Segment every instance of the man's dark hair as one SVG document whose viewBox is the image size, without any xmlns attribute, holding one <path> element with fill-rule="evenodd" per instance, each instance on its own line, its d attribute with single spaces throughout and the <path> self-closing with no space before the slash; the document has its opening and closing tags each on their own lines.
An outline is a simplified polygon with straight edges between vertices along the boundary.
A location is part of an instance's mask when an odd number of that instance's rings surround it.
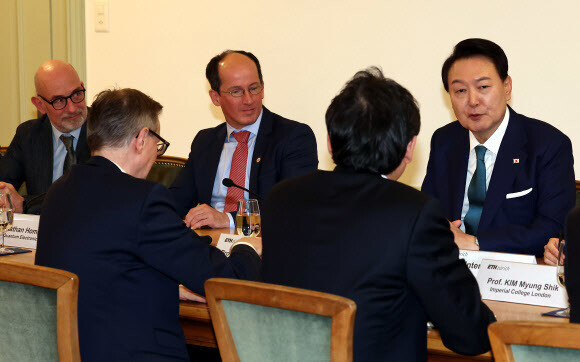
<svg viewBox="0 0 580 362">
<path fill-rule="evenodd" d="M 409 91 L 393 80 L 385 78 L 379 68 L 371 67 L 354 75 L 341 91 L 332 101 L 326 113 L 326 123 L 332 149 L 332 157 L 336 165 L 343 168 L 386 175 L 395 170 L 401 163 L 406 153 L 408 144 L 420 131 L 420 115 L 417 102 Z"/>
<path fill-rule="evenodd" d="M 442 80 L 445 90 L 449 93 L 449 71 L 451 67 L 457 60 L 481 56 L 489 59 L 494 65 L 502 81 L 505 81 L 508 75 L 508 60 L 502 48 L 495 43 L 489 40 L 477 38 L 473 38 L 463 40 L 456 45 L 452 54 L 447 58 L 442 67 Z"/>
<path fill-rule="evenodd" d="M 218 67 L 220 62 L 227 56 L 230 54 L 236 53 L 241 54 L 250 58 L 256 65 L 259 77 L 260 83 L 263 84 L 263 80 L 260 63 L 256 56 L 255 56 L 250 52 L 239 50 L 227 50 L 213 57 L 207 65 L 206 70 L 206 77 L 209 83 L 210 83 L 211 89 L 219 93 L 221 85 L 221 80 L 219 76 L 219 71 Z"/>
<path fill-rule="evenodd" d="M 105 147 L 120 148 L 130 143 L 144 126 L 154 131 L 159 131 L 159 115 L 163 107 L 149 96 L 136 89 L 125 88 L 125 89 L 106 90 L 99 93 L 92 104 L 87 122 L 87 143 L 92 152 L 99 150 Z"/>
</svg>

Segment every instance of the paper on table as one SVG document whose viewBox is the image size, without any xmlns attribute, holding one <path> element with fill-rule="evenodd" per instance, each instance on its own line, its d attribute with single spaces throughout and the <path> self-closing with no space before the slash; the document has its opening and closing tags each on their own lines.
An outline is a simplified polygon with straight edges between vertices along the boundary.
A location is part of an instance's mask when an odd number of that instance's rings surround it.
<svg viewBox="0 0 580 362">
<path fill-rule="evenodd" d="M 230 250 L 232 245 L 238 240 L 243 237 L 243 235 L 225 234 L 221 234 L 217 244 L 216 247 L 222 251 L 228 258 L 230 255 Z"/>
<path fill-rule="evenodd" d="M 14 213 L 14 220 L 12 228 L 6 233 L 5 241 L 5 245 L 36 249 L 39 220 L 39 215 L 31 215 Z"/>
<path fill-rule="evenodd" d="M 481 264 L 482 260 L 485 259 L 501 261 L 506 261 L 536 264 L 536 259 L 534 255 L 494 252 L 482 251 L 468 250 L 460 249 L 459 254 L 459 259 L 464 259 L 468 267 L 474 276 L 477 277 Z"/>
<path fill-rule="evenodd" d="M 516 303 L 563 308 L 568 306 L 566 289 L 560 286 L 557 281 L 557 268 L 554 266 L 502 261 L 484 259 L 481 263 L 481 268 L 476 278 L 478 283 L 482 298 L 483 299 L 502 301 Z"/>
</svg>

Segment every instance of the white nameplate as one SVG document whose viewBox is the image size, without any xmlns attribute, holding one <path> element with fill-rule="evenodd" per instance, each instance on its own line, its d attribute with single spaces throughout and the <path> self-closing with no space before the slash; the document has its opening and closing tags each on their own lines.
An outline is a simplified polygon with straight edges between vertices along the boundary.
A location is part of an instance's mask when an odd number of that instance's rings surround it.
<svg viewBox="0 0 580 362">
<path fill-rule="evenodd" d="M 480 267 L 481 261 L 485 259 L 503 261 L 508 261 L 524 263 L 536 264 L 536 258 L 534 255 L 518 254 L 495 252 L 468 250 L 459 249 L 459 258 L 464 259 L 468 267 L 476 278 Z"/>
<path fill-rule="evenodd" d="M 534 305 L 556 307 L 563 308 L 568 306 L 568 297 L 565 289 L 560 286 L 557 281 L 557 270 L 555 266 L 539 265 L 511 262 L 491 260 L 484 259 L 481 263 L 481 267 L 476 279 L 483 299 L 502 301 Z"/>
<path fill-rule="evenodd" d="M 230 255 L 230 250 L 232 245 L 239 239 L 243 237 L 243 235 L 225 234 L 221 234 L 217 244 L 216 247 L 222 251 L 228 258 Z"/>
<path fill-rule="evenodd" d="M 5 242 L 7 246 L 21 247 L 25 248 L 36 249 L 38 232 L 39 216 L 35 215 L 22 214 L 14 213 L 14 220 L 12 228 L 6 233 Z"/>
</svg>

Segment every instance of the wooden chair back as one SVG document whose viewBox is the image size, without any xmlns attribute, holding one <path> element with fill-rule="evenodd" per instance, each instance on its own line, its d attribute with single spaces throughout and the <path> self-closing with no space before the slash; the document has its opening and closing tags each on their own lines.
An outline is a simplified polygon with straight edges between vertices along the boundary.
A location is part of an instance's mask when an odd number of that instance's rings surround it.
<svg viewBox="0 0 580 362">
<path fill-rule="evenodd" d="M 226 362 L 233 361 L 309 360 L 352 361 L 354 319 L 357 305 L 350 299 L 330 294 L 283 286 L 249 281 L 215 278 L 205 282 L 205 289 L 211 317 L 222 360 Z"/>
<path fill-rule="evenodd" d="M 34 265 L 0 261 L 0 268 L 0 338 L 0 361 L 59 361 L 76 362 L 80 361 L 77 319 L 77 302 L 79 281 L 75 274 L 61 270 Z"/>
<path fill-rule="evenodd" d="M 159 156 L 156 160 L 151 169 L 147 177 L 148 180 L 161 183 L 167 187 L 170 187 L 173 182 L 177 177 L 183 168 L 184 168 L 187 161 L 186 159 L 180 157 L 170 156 Z"/>
<path fill-rule="evenodd" d="M 495 362 L 520 361 L 580 361 L 580 324 L 571 324 L 525 321 L 502 321 L 491 324 L 488 328 L 488 332 Z"/>
</svg>

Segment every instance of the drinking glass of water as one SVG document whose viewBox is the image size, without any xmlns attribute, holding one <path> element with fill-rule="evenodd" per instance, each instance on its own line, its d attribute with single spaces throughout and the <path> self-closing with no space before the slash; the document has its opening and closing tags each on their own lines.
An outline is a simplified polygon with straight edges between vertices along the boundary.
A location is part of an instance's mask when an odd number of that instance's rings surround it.
<svg viewBox="0 0 580 362">
<path fill-rule="evenodd" d="M 0 232 L 2 235 L 2 243 L 0 249 L 0 254 L 12 254 L 13 250 L 4 247 L 4 243 L 5 233 L 12 227 L 13 223 L 13 209 L 10 195 L 8 194 L 0 193 Z"/>
<path fill-rule="evenodd" d="M 253 199 L 243 199 L 238 201 L 238 205 L 236 217 L 236 230 L 238 235 L 251 236 L 261 236 L 261 220 L 259 208 L 257 200 Z"/>
<path fill-rule="evenodd" d="M 562 288 L 565 288 L 565 274 L 563 257 L 565 248 L 565 240 L 560 238 L 558 246 L 557 274 L 557 280 L 559 284 Z M 560 311 L 558 315 L 569 318 L 570 316 L 570 307 Z"/>
</svg>

